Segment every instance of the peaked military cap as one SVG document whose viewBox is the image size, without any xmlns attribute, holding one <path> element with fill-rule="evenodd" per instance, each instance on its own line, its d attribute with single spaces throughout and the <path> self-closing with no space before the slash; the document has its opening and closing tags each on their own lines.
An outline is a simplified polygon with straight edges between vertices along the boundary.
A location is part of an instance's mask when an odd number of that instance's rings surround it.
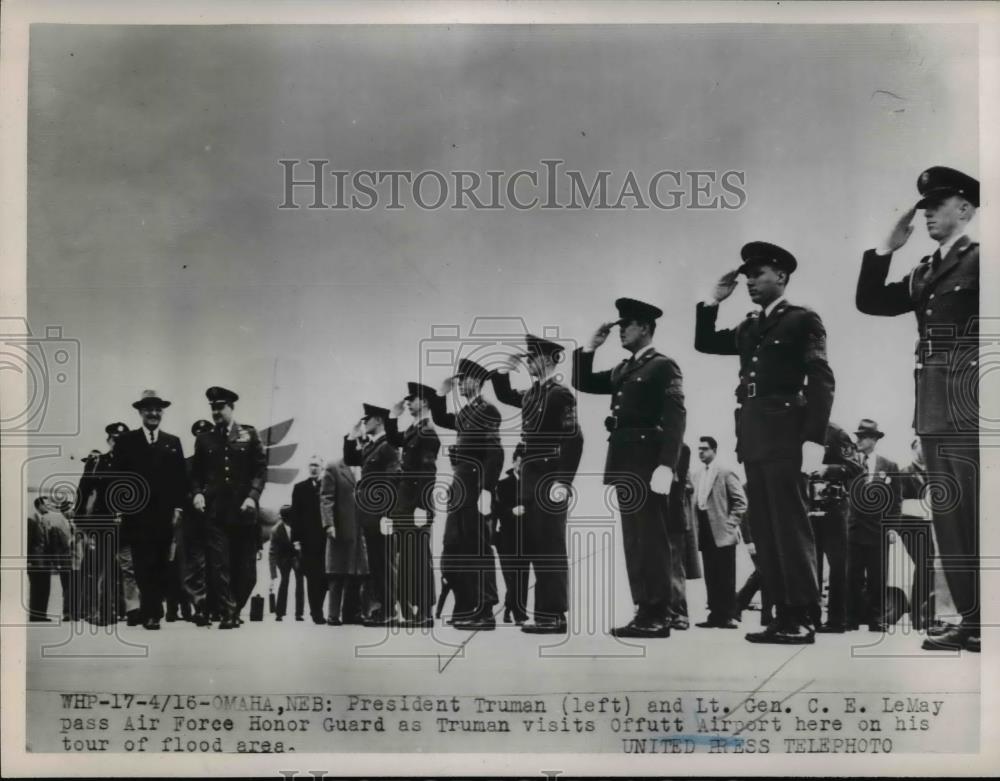
<svg viewBox="0 0 1000 781">
<path fill-rule="evenodd" d="M 860 437 L 873 437 L 880 440 L 885 434 L 879 430 L 878 425 L 874 420 L 868 419 L 862 419 L 859 423 L 855 436 Z"/>
<path fill-rule="evenodd" d="M 132 404 L 133 408 L 140 409 L 151 406 L 157 407 L 164 409 L 170 406 L 171 402 L 162 399 L 157 391 L 149 389 L 142 391 L 141 398 Z"/>
<path fill-rule="evenodd" d="M 431 388 L 429 386 L 413 382 L 408 382 L 407 384 L 408 392 L 405 398 L 409 400 L 414 398 L 429 399 L 435 395 L 435 391 Z"/>
<path fill-rule="evenodd" d="M 288 504 L 282 505 L 279 509 L 279 516 L 282 521 L 288 521 L 291 519 L 293 510 L 292 505 Z"/>
<path fill-rule="evenodd" d="M 115 437 L 120 436 L 120 435 L 129 431 L 129 427 L 123 422 L 116 422 L 108 424 L 105 428 L 105 431 L 108 436 Z"/>
<path fill-rule="evenodd" d="M 564 345 L 558 343 L 532 334 L 527 334 L 525 337 L 526 348 L 529 355 L 536 355 L 556 357 L 564 351 Z"/>
<path fill-rule="evenodd" d="M 384 420 L 389 417 L 390 410 L 374 405 L 363 403 L 364 413 L 364 418 L 379 417 Z"/>
<path fill-rule="evenodd" d="M 952 195 L 960 195 L 970 202 L 974 207 L 979 207 L 979 181 L 955 169 L 942 166 L 934 166 L 922 172 L 917 181 L 917 189 L 921 196 L 915 208 L 927 208 Z"/>
<path fill-rule="evenodd" d="M 490 372 L 478 363 L 469 359 L 461 358 L 459 361 L 457 370 L 454 376 L 457 377 L 472 376 L 479 379 L 485 379 L 489 376 Z"/>
<path fill-rule="evenodd" d="M 224 402 L 231 405 L 237 401 L 240 397 L 234 392 L 225 388 L 217 386 L 212 386 L 206 390 L 206 396 L 210 403 L 219 402 Z"/>
<path fill-rule="evenodd" d="M 638 322 L 653 322 L 663 314 L 662 310 L 655 306 L 632 298 L 620 298 L 615 301 L 615 306 L 618 310 L 619 314 L 619 324 L 623 324 L 634 320 Z"/>
<path fill-rule="evenodd" d="M 738 273 L 746 273 L 748 269 L 758 265 L 769 265 L 777 269 L 785 271 L 789 274 L 793 273 L 797 267 L 797 262 L 794 256 L 786 250 L 772 243 L 760 241 L 746 243 L 741 249 L 741 257 L 744 262 L 738 269 Z"/>
<path fill-rule="evenodd" d="M 206 420 L 202 419 L 195 422 L 192 426 L 191 431 L 192 435 L 197 436 L 203 433 L 211 432 L 214 428 L 213 424 Z"/>
</svg>

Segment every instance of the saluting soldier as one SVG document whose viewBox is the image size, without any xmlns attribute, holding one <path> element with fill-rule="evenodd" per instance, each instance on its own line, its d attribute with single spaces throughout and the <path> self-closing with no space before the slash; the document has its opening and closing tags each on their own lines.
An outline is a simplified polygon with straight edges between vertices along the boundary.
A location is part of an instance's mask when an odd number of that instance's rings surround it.
<svg viewBox="0 0 1000 781">
<path fill-rule="evenodd" d="M 391 553 L 391 520 L 396 502 L 400 464 L 398 452 L 385 436 L 385 424 L 389 416 L 389 409 L 365 403 L 363 418 L 343 440 L 343 460 L 347 465 L 361 467 L 361 478 L 356 489 L 357 517 L 364 535 L 370 573 L 366 613 L 364 621 L 365 626 L 385 626 L 393 622 L 396 616 L 394 575 L 395 565 Z"/>
<path fill-rule="evenodd" d="M 434 514 L 433 497 L 440 440 L 430 420 L 429 398 L 435 394 L 432 387 L 409 381 L 407 396 L 392 408 L 386 424 L 386 437 L 393 446 L 401 448 L 401 476 L 393 523 L 394 548 L 398 556 L 398 575 L 399 597 L 404 622 L 421 627 L 432 627 L 435 597 L 433 563 L 430 536 Z M 413 421 L 404 432 L 399 432 L 398 419 L 405 405 Z"/>
<path fill-rule="evenodd" d="M 760 643 L 801 644 L 815 642 L 813 617 L 820 598 L 814 537 L 808 520 L 803 475 L 821 469 L 827 427 L 834 394 L 834 377 L 826 359 L 826 333 L 818 313 L 785 300 L 785 288 L 798 263 L 791 253 L 777 245 L 759 241 L 746 244 L 740 252 L 744 264 L 722 276 L 708 300 L 697 305 L 695 347 L 701 353 L 740 356 L 740 381 L 737 391 L 737 455 L 746 468 L 750 523 L 766 597 L 776 606 L 777 618 L 764 631 L 746 634 L 746 640 Z M 746 276 L 750 299 L 762 309 L 752 312 L 734 329 L 715 330 L 719 304 L 733 293 L 740 273 Z"/>
<path fill-rule="evenodd" d="M 926 638 L 922 647 L 927 650 L 954 649 L 980 651 L 979 543 L 979 410 L 978 389 L 979 245 L 965 233 L 979 205 L 979 181 L 953 168 L 934 166 L 921 173 L 916 184 L 921 199 L 900 218 L 881 247 L 864 253 L 856 291 L 856 307 L 865 314 L 890 317 L 914 311 L 918 329 L 916 352 L 914 429 L 921 438 L 930 481 L 945 479 L 958 490 L 954 503 L 934 503 L 933 518 L 939 551 L 945 563 L 946 578 L 956 606 L 962 617 L 961 624 L 940 636 Z M 886 284 L 893 253 L 904 245 L 913 231 L 912 221 L 918 208 L 924 210 L 928 234 L 940 246 L 897 282 Z"/>
<path fill-rule="evenodd" d="M 612 629 L 613 637 L 663 638 L 671 636 L 671 555 L 682 555 L 681 551 L 671 552 L 668 521 L 668 499 L 682 446 L 686 419 L 681 371 L 674 360 L 657 351 L 651 342 L 662 310 L 645 302 L 621 297 L 615 303 L 620 319 L 600 325 L 587 346 L 574 351 L 573 384 L 580 392 L 611 395 L 611 415 L 604 421 L 609 434 L 604 484 L 615 486 L 619 502 L 626 564 L 632 598 L 637 610 L 629 625 Z M 632 355 L 609 371 L 593 371 L 594 352 L 603 344 L 615 324 L 619 326 L 621 345 Z"/>
<path fill-rule="evenodd" d="M 266 483 L 267 458 L 256 428 L 234 421 L 234 404 L 240 398 L 234 391 L 213 385 L 206 392 L 215 428 L 197 436 L 192 467 L 192 504 L 195 512 L 204 513 L 207 534 L 209 575 L 221 615 L 219 629 L 233 629 L 241 624 L 240 613 L 256 582 L 256 557 L 259 534 L 257 520 L 260 496 Z"/>
<path fill-rule="evenodd" d="M 503 464 L 503 452 L 499 437 L 501 415 L 495 406 L 485 401 L 481 395 L 482 386 L 489 372 L 475 361 L 461 358 L 455 375 L 444 382 L 439 392 L 429 400 L 435 425 L 457 431 L 457 442 L 448 449 L 454 476 L 450 488 L 440 570 L 456 594 L 452 626 L 465 630 L 495 630 L 494 606 L 498 603 L 495 560 L 489 539 L 487 522 L 480 507 L 491 507 L 491 493 L 499 479 Z M 456 379 L 459 385 L 459 394 L 468 402 L 456 413 L 448 413 L 446 400 Z"/>
<path fill-rule="evenodd" d="M 558 380 L 557 367 L 564 350 L 561 344 L 528 333 L 525 338 L 527 353 L 511 357 L 505 369 L 492 374 L 493 387 L 498 401 L 521 409 L 523 452 L 519 477 L 520 505 L 513 508 L 513 514 L 524 516 L 526 555 L 535 572 L 534 621 L 521 627 L 524 632 L 542 634 L 567 632 L 566 613 L 568 609 L 568 561 L 566 543 L 566 527 L 570 487 L 575 477 L 582 453 L 583 438 L 577 422 L 575 394 Z M 534 381 L 526 391 L 512 389 L 509 373 L 520 359 L 526 359 L 528 370 Z"/>
</svg>

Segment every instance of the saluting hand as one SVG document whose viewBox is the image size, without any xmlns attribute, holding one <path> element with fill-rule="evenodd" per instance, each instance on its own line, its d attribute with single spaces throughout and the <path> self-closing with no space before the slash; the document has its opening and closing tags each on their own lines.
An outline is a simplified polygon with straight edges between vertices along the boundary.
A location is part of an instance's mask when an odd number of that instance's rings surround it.
<svg viewBox="0 0 1000 781">
<path fill-rule="evenodd" d="M 591 338 L 588 347 L 590 351 L 593 351 L 600 347 L 605 341 L 614 325 L 616 325 L 617 321 L 605 322 L 599 327 Z"/>
<path fill-rule="evenodd" d="M 734 269 L 723 274 L 716 284 L 712 292 L 711 297 L 716 303 L 720 303 L 731 295 L 737 286 L 739 273 L 738 269 Z"/>
<path fill-rule="evenodd" d="M 390 411 L 390 417 L 397 418 L 401 416 L 404 408 L 405 399 L 399 401 L 394 404 Z"/>
<path fill-rule="evenodd" d="M 890 252 L 894 252 L 903 246 L 909 238 L 914 229 L 912 222 L 914 218 L 916 210 L 916 205 L 904 213 L 896 223 L 885 241 L 885 247 Z"/>
<path fill-rule="evenodd" d="M 443 397 L 448 395 L 454 387 L 455 382 L 453 377 L 448 377 L 443 381 L 439 390 L 439 395 Z"/>
</svg>

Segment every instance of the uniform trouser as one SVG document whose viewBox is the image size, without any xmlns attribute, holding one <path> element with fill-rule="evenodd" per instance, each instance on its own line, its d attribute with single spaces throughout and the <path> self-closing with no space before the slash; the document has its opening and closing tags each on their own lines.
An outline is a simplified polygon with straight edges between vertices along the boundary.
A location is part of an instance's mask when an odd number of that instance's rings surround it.
<svg viewBox="0 0 1000 781">
<path fill-rule="evenodd" d="M 737 610 L 742 611 L 748 609 L 752 599 L 759 589 L 761 593 L 761 625 L 770 624 L 773 618 L 773 606 L 767 595 L 762 588 L 762 580 L 760 573 L 757 555 L 752 555 L 751 559 L 755 569 L 748 577 L 746 581 L 737 594 Z"/>
<path fill-rule="evenodd" d="M 885 560 L 883 542 L 877 539 L 863 541 L 852 538 L 849 543 L 848 560 L 849 603 L 848 610 L 848 620 L 851 625 L 866 623 L 880 623 L 883 619 L 885 608 Z"/>
<path fill-rule="evenodd" d="M 131 545 L 136 580 L 140 596 L 140 608 L 143 618 L 160 620 L 163 616 L 163 602 L 168 592 L 168 580 L 172 565 L 169 559 L 170 538 L 159 537 L 135 540 Z"/>
<path fill-rule="evenodd" d="M 666 619 L 670 614 L 671 590 L 672 554 L 667 523 L 668 497 L 647 490 L 637 494 L 634 484 L 621 484 L 616 487 L 619 504 L 626 565 L 632 600 L 638 609 L 637 618 Z"/>
<path fill-rule="evenodd" d="M 42 621 L 47 620 L 47 611 L 51 590 L 52 572 L 49 568 L 28 570 L 29 590 L 28 606 L 29 610 L 29 621 Z"/>
<path fill-rule="evenodd" d="M 505 609 L 510 611 L 516 620 L 527 618 L 528 589 L 530 569 L 530 561 L 527 554 L 527 542 L 525 538 L 525 515 L 516 516 L 507 511 L 500 521 L 501 525 L 496 544 L 500 567 L 505 584 Z"/>
<path fill-rule="evenodd" d="M 192 511 L 190 515 L 186 513 L 183 520 L 183 544 L 178 545 L 177 554 L 183 588 L 188 598 L 198 611 L 208 612 L 208 585 L 206 575 L 207 528 L 204 514 Z"/>
<path fill-rule="evenodd" d="M 455 595 L 454 616 L 460 620 L 492 612 L 492 607 L 498 603 L 496 576 L 496 561 L 489 541 L 485 521 L 476 505 L 450 509 L 446 522 L 445 538 L 454 542 L 446 546 L 442 556 L 442 573 L 447 577 Z"/>
<path fill-rule="evenodd" d="M 174 554 L 168 565 L 166 596 L 168 613 L 175 616 L 179 607 L 185 616 L 189 614 L 191 599 L 184 586 L 184 568 L 185 554 L 184 550 L 186 542 L 183 527 L 179 526 L 175 531 L 173 541 Z"/>
<path fill-rule="evenodd" d="M 939 553 L 951 595 L 964 625 L 978 631 L 980 622 L 979 527 L 979 486 L 980 476 L 979 437 L 977 433 L 950 436 L 922 435 L 921 440 L 927 467 L 927 475 L 932 497 L 936 498 L 933 484 L 938 483 L 944 500 L 932 502 L 933 521 Z"/>
<path fill-rule="evenodd" d="M 231 525 L 210 521 L 207 525 L 207 567 L 220 612 L 225 616 L 236 618 L 251 594 L 256 581 L 257 525 Z"/>
<path fill-rule="evenodd" d="M 792 610 L 810 609 L 819 602 L 815 543 L 807 514 L 801 470 L 801 457 L 777 460 L 752 462 L 745 465 L 748 482 L 748 508 L 752 537 L 755 543 L 764 592 L 777 609 L 779 618 Z"/>
<path fill-rule="evenodd" d="M 81 574 L 84 617 L 99 623 L 106 623 L 117 618 L 118 583 L 117 546 L 117 526 L 111 523 L 101 524 L 92 523 L 87 525 L 85 532 L 88 539 L 85 555 L 81 564 Z"/>
<path fill-rule="evenodd" d="M 123 608 L 126 613 L 140 610 L 141 606 L 139 587 L 136 578 L 132 547 L 131 543 L 122 543 L 118 552 L 119 581 Z"/>
<path fill-rule="evenodd" d="M 932 522 L 924 519 L 904 517 L 898 520 L 885 521 L 883 526 L 886 531 L 894 529 L 914 564 L 912 587 L 909 595 L 912 622 L 914 627 L 919 629 L 928 626 L 935 619 L 934 576 L 934 536 L 932 530 Z"/>
<path fill-rule="evenodd" d="M 829 587 L 827 609 L 827 623 L 839 625 L 845 623 L 847 614 L 848 552 L 847 514 L 838 509 L 810 518 L 815 539 L 817 570 L 817 583 L 823 583 L 824 554 L 829 565 Z"/>
<path fill-rule="evenodd" d="M 412 525 L 412 516 L 404 520 L 406 524 L 395 529 L 393 533 L 393 547 L 398 559 L 398 598 L 404 617 L 408 619 L 414 613 L 419 620 L 432 618 L 435 600 L 433 561 L 431 550 L 431 528 L 429 524 L 419 527 Z"/>
<path fill-rule="evenodd" d="M 544 507 L 537 501 L 527 507 L 525 515 L 525 527 L 528 557 L 535 574 L 534 615 L 536 621 L 541 621 L 564 618 L 568 608 L 568 559 L 566 541 L 566 526 L 567 516 L 566 503 L 562 502 L 558 507 Z"/>
<path fill-rule="evenodd" d="M 328 589 L 328 580 L 325 569 L 325 543 L 319 551 L 307 550 L 303 547 L 301 562 L 301 572 L 305 579 L 306 589 L 311 617 L 315 620 L 324 620 L 324 606 Z M 302 615 L 302 608 L 298 608 L 296 615 Z"/>
<path fill-rule="evenodd" d="M 361 589 L 364 578 L 360 576 L 332 574 L 328 576 L 329 602 L 329 618 L 349 620 L 359 617 L 361 610 Z"/>
<path fill-rule="evenodd" d="M 688 608 L 686 596 L 686 583 L 687 575 L 685 565 L 685 556 L 681 554 L 686 544 L 686 532 L 670 532 L 668 536 L 672 553 L 671 558 L 670 587 L 671 592 L 670 603 L 670 615 L 674 617 L 688 617 Z"/>
<path fill-rule="evenodd" d="M 366 613 L 369 617 L 377 619 L 383 618 L 388 619 L 395 615 L 395 588 L 393 580 L 394 563 L 392 559 L 392 544 L 391 535 L 382 535 L 378 522 L 366 521 L 363 525 L 370 574 L 365 587 L 366 595 Z"/>
<path fill-rule="evenodd" d="M 735 567 L 735 543 L 721 547 L 716 544 L 706 512 L 698 508 L 699 541 L 702 557 L 710 620 L 727 621 L 736 617 Z"/>
<path fill-rule="evenodd" d="M 295 564 L 291 561 L 287 561 L 278 565 L 280 580 L 276 600 L 275 613 L 277 617 L 283 617 L 286 613 L 289 587 L 290 581 L 294 575 L 295 584 L 294 605 L 295 615 L 298 619 L 303 616 L 304 604 L 304 577 L 301 566 Z"/>
</svg>

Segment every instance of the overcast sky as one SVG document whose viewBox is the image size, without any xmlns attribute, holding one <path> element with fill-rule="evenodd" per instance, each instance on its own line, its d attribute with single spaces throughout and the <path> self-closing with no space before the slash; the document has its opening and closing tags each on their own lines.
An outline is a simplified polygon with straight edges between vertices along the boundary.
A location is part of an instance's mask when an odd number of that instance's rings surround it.
<svg viewBox="0 0 1000 781">
<path fill-rule="evenodd" d="M 977 40 L 973 26 L 738 27 L 731 25 L 617 27 L 108 27 L 35 25 L 30 39 L 28 312 L 35 333 L 53 324 L 81 345 L 82 435 L 58 441 L 75 458 L 103 444 L 103 426 L 116 419 L 139 425 L 130 403 L 148 386 L 174 402 L 163 423 L 191 448 L 190 424 L 209 413 L 203 390 L 218 383 L 240 393 L 236 419 L 259 426 L 294 415 L 299 467 L 314 452 L 332 456 L 365 400 L 390 405 L 421 372 L 422 345 L 435 325 L 456 325 L 465 333 L 475 317 L 522 318 L 531 332 L 554 326 L 564 338 L 584 341 L 600 322 L 614 318 L 613 299 L 626 295 L 648 300 L 665 310 L 654 342 L 684 370 L 689 416 L 687 441 L 712 433 L 731 462 L 737 359 L 698 355 L 693 348 L 694 308 L 750 239 L 774 240 L 800 259 L 787 297 L 817 310 L 826 324 L 837 389 L 833 420 L 847 427 L 873 416 L 888 433 L 885 452 L 903 458 L 910 438 L 914 320 L 863 317 L 852 301 L 861 256 L 916 199 L 915 181 L 922 168 L 943 163 L 978 175 Z M 740 210 L 526 210 L 280 210 L 284 177 L 277 160 L 321 158 L 340 170 L 541 170 L 541 159 L 557 158 L 588 177 L 608 169 L 619 184 L 630 170 L 643 183 L 659 170 L 744 171 L 747 202 Z M 599 471 L 604 461 L 606 398 L 580 400 L 586 441 L 583 469 Z M 919 219 L 914 235 L 892 266 L 897 278 L 933 247 Z M 720 324 L 734 324 L 753 307 L 742 288 L 722 308 Z M 614 336 L 598 355 L 607 368 L 623 356 Z M 424 368 L 424 376 L 436 386 L 445 370 Z M 269 488 L 264 502 L 283 500 L 285 489 Z"/>
</svg>

